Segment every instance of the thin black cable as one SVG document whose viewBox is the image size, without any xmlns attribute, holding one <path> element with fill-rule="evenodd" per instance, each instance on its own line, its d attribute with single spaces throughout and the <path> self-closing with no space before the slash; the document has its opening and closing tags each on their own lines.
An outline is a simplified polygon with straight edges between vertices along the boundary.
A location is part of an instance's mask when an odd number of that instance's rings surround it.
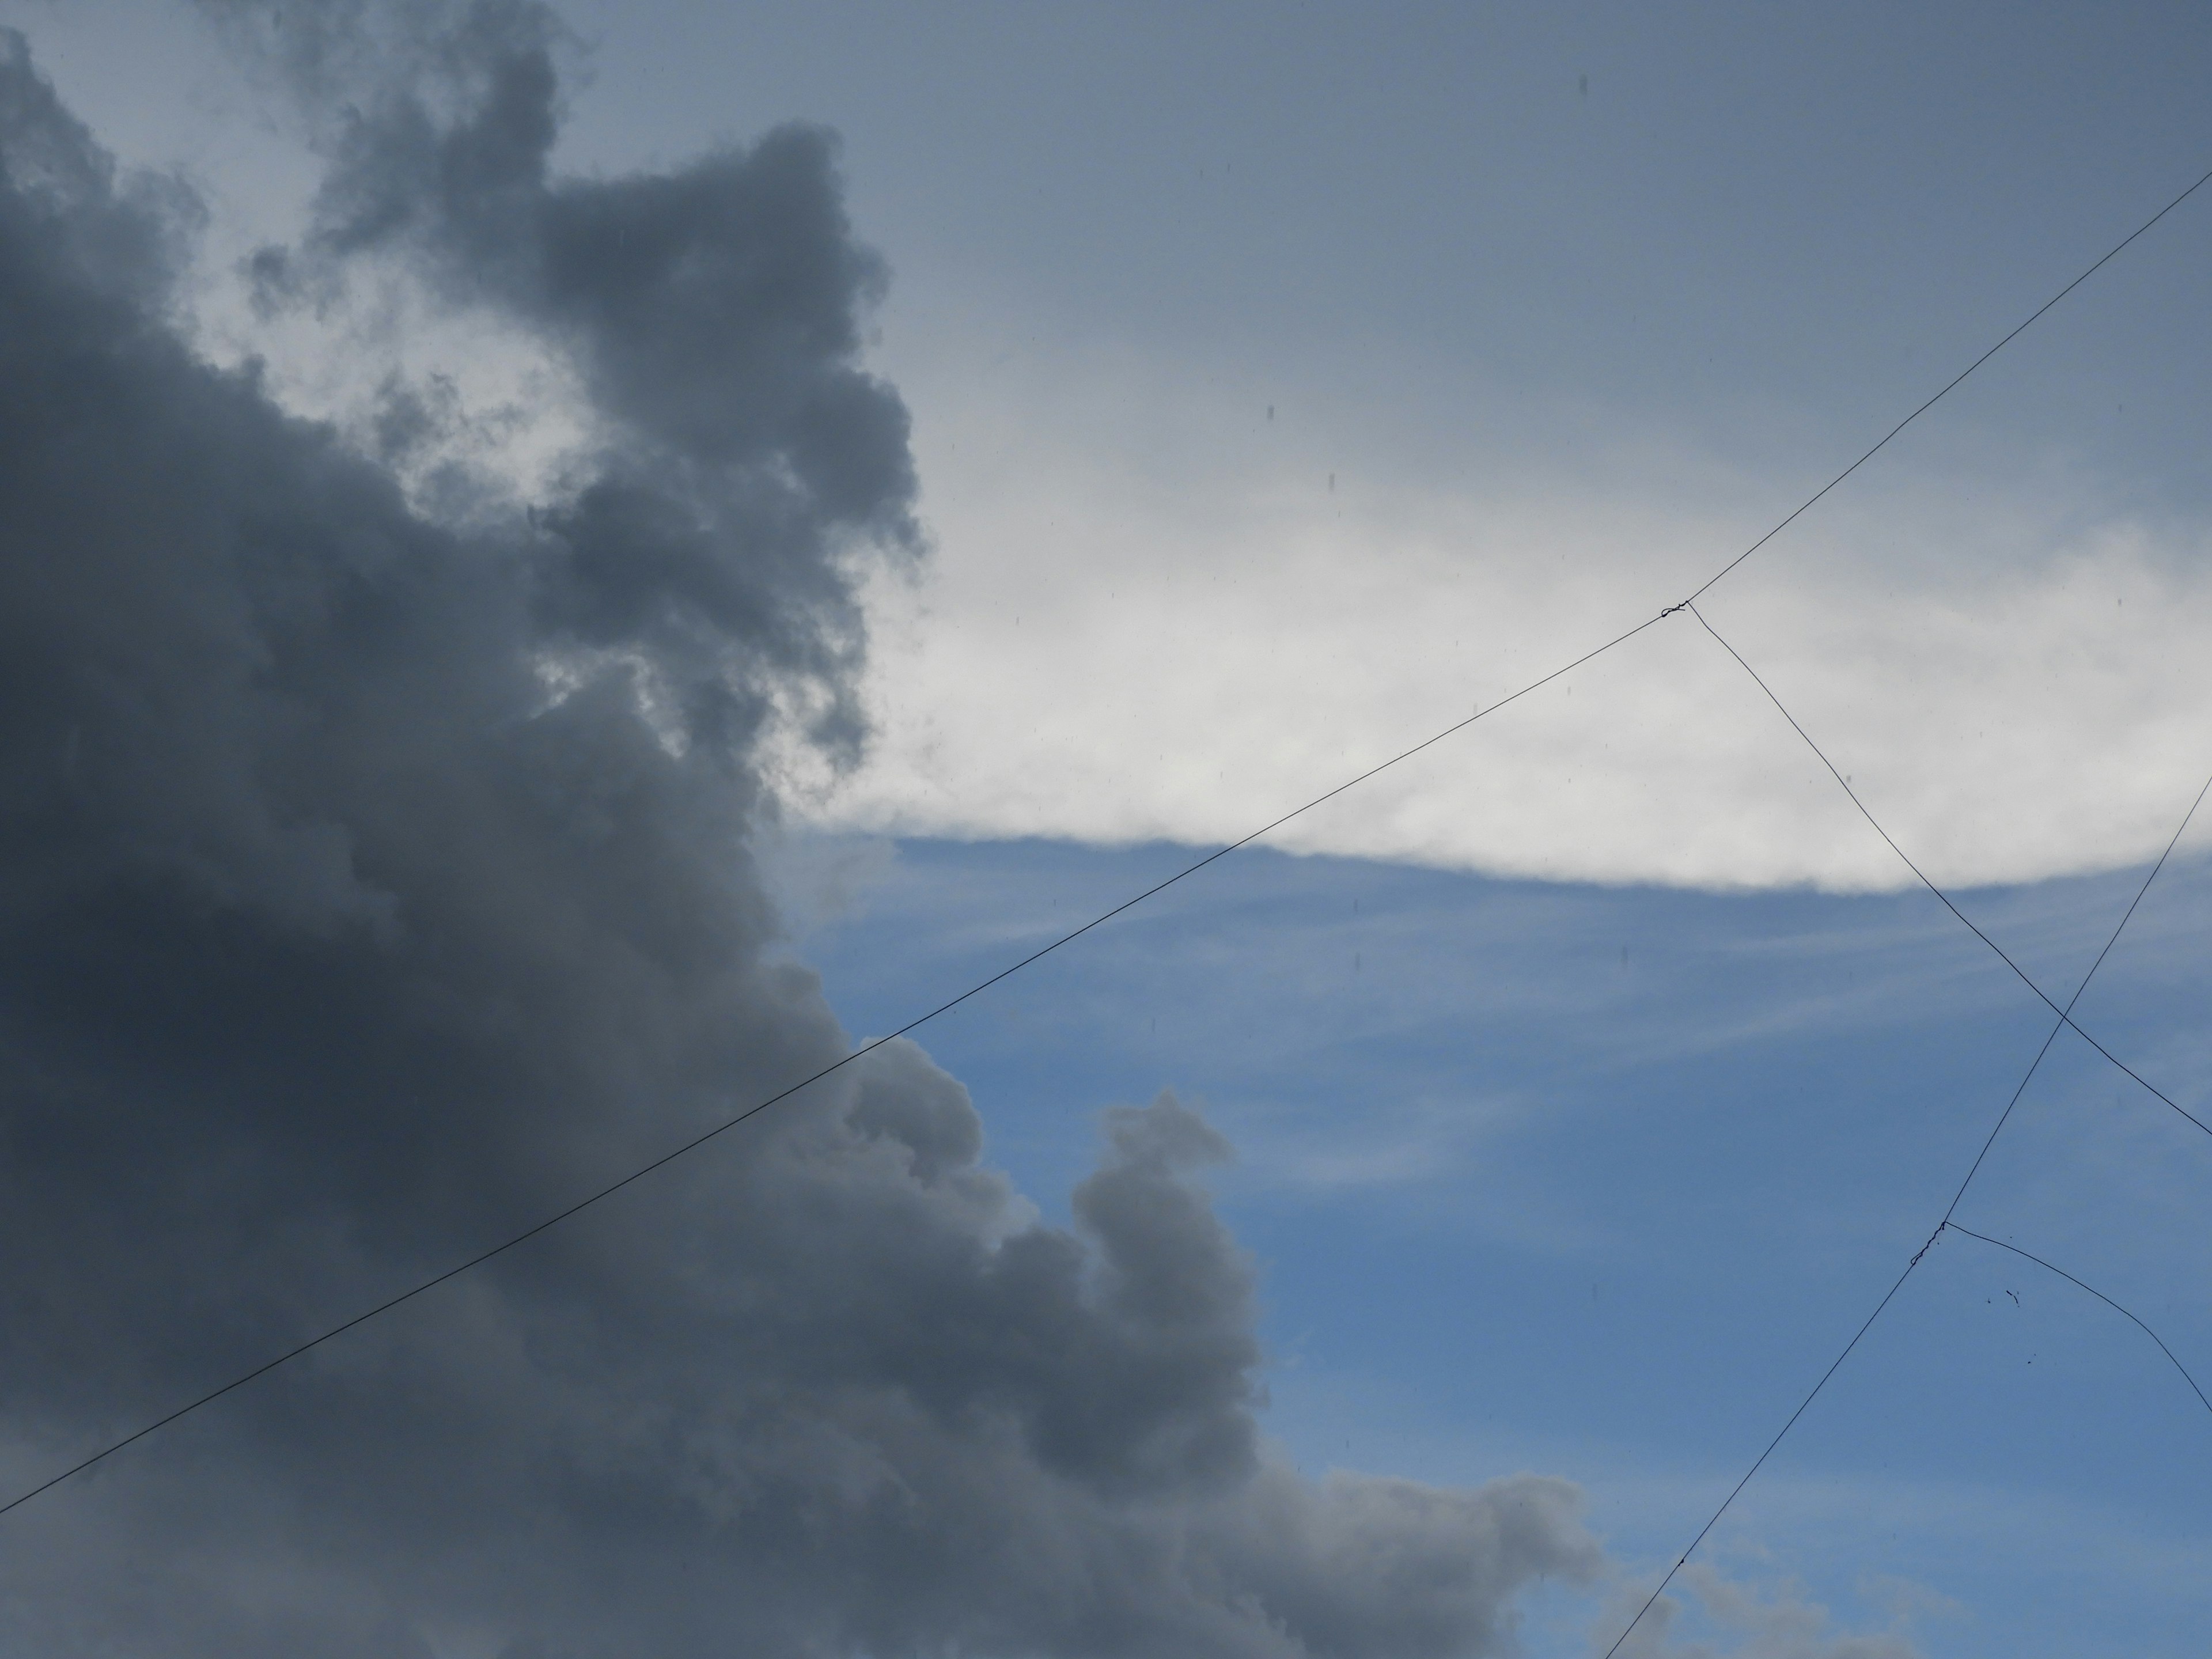
<svg viewBox="0 0 2212 1659">
<path fill-rule="evenodd" d="M 76 1466 L 0 1505 L 0 1516 L 129 1445 L 354 1328 L 527 1241 L 890 1042 L 920 1027 L 1098 926 L 1293 819 L 1602 654 L 1657 622 L 1692 605 L 1686 600 L 1666 609 L 1590 652 L 1308 802 L 1235 842 L 1226 845 L 892 1032 L 866 1045 L 515 1236 L 339 1324 L 95 1453 Z M 1701 596 L 1848 477 L 1911 422 L 2209 180 L 2209 171 L 2073 280 L 1846 468 L 1710 578 L 1690 599 Z"/>
<path fill-rule="evenodd" d="M 2208 777 L 2182 821 L 2067 1005 L 2065 1011 L 2052 1026 L 2035 1059 L 1981 1147 L 1944 1213 L 1944 1222 L 1948 1224 L 2057 1035 L 2070 1023 L 2070 1014 L 2174 849 L 2212 786 L 2212 777 Z"/>
<path fill-rule="evenodd" d="M 884 1036 L 876 1039 L 502 1242 L 346 1320 L 115 1442 L 41 1484 L 0 1505 L 3 1516 L 134 1443 L 358 1326 L 513 1249 L 878 1048 L 913 1031 L 1089 932 L 1250 842 L 1569 672 L 1642 632 L 1671 612 L 1662 612 L 1561 667 L 1205 857 L 1085 923 Z"/>
<path fill-rule="evenodd" d="M 2096 272 L 2212 179 L 2212 172 L 2207 172 L 2065 286 L 2011 331 L 1892 428 L 1882 438 L 1790 514 L 1691 595 L 1694 601 L 1867 462 L 1907 427 Z"/>
<path fill-rule="evenodd" d="M 1646 1601 L 1640 1607 L 1627 1626 L 1607 1651 L 1605 1659 L 1613 1659 L 1613 1656 L 1664 1591 L 1701 1541 L 1722 1517 L 1773 1451 L 1817 1397 L 1874 1322 L 1885 1310 L 1917 1267 L 1948 1229 L 1967 1231 L 1950 1218 L 2027 1087 L 2037 1073 L 2060 1031 L 2071 1024 L 2070 1012 L 2086 990 L 2134 915 L 2209 791 L 2212 792 L 2212 777 L 2201 787 L 2172 838 L 2148 873 L 2111 934 L 2081 979 L 2065 1009 L 2059 1012 L 2059 1018 L 2051 1027 L 2020 1083 L 2014 1089 L 1996 1123 L 1979 1150 L 1967 1174 L 1955 1192 L 1940 1223 L 1830 1366 L 1808 1392 L 1777 1434 L 1743 1476 L 1730 1491 L 1701 1528 L 1689 1546 L 1669 1568 Z M 1881 828 L 1862 803 L 1860 802 L 1847 781 L 1826 759 L 1826 757 L 1764 681 L 1741 656 L 1736 653 L 1698 611 L 1693 602 L 1686 602 L 1685 606 L 1723 647 L 1727 649 L 1766 694 L 1768 697 L 1836 778 L 1856 805 L 1883 838 L 1922 881 L 2008 964 L 2025 981 L 2026 976 L 1982 932 L 1950 904 L 1950 901 L 1927 878 Z M 2154 1340 L 2160 1340 L 2151 1332 Z M 2031 990 L 2037 988 L 2029 981 Z M 2191 1378 L 2191 1386 L 2195 1387 L 2194 1379 Z M 2050 999 L 2043 998 L 2047 1005 Z M 2043 994 L 2037 990 L 2039 998 Z M 2191 1115 L 2184 1111 L 2183 1115 Z M 2160 1341 L 2162 1349 L 2166 1346 Z"/>
<path fill-rule="evenodd" d="M 1905 1282 L 1942 1233 L 1941 1227 L 1916 1254 L 1857 1331 L 1692 1540 L 1605 1653 L 1604 1659 L 1612 1659 L 1705 1537 L 1825 1387 Z"/>
<path fill-rule="evenodd" d="M 2022 983 L 2070 1029 L 2108 1061 L 2172 1110 L 2210 1136 L 2212 1128 L 2121 1060 L 2071 1019 L 2070 1006 L 2063 1009 L 2046 994 L 1991 938 L 1960 910 L 1944 890 L 1931 881 L 1874 817 L 1844 776 L 1748 662 L 1712 626 L 1692 602 L 1686 606 L 1711 636 L 1742 666 L 1850 799 L 1863 816 L 1925 887 L 1962 923 L 1998 957 Z"/>
<path fill-rule="evenodd" d="M 1953 1221 L 1946 1221 L 1946 1228 L 2018 1255 L 2069 1281 L 2123 1315 L 2150 1337 L 2181 1375 L 2209 1413 L 2212 1413 L 2212 1401 L 2180 1360 L 2152 1328 L 2125 1307 L 2063 1269 L 2041 1257 L 2009 1243 L 1981 1234 Z"/>
</svg>

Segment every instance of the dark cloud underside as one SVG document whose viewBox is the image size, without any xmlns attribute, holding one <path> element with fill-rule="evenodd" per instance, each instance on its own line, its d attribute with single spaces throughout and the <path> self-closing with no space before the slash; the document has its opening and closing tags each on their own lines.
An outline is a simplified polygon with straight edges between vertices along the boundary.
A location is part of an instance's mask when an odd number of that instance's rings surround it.
<svg viewBox="0 0 2212 1659">
<path fill-rule="evenodd" d="M 531 7 L 289 12 L 284 69 L 317 102 L 331 170 L 313 234 L 259 266 L 270 304 L 327 289 L 362 258 L 404 260 L 442 304 L 520 328 L 570 367 L 592 402 L 593 447 L 531 514 L 423 517 L 385 465 L 192 356 L 169 323 L 167 278 L 195 209 L 175 188 L 121 180 L 9 40 L 0 73 L 0 1243 L 6 1252 L 0 1457 L 10 1489 L 574 1197 L 847 1050 L 812 976 L 763 956 L 775 927 L 746 848 L 767 804 L 755 757 L 777 708 L 799 708 L 833 756 L 857 745 L 858 571 L 918 549 L 903 408 L 856 356 L 883 267 L 850 236 L 825 135 L 795 128 L 659 176 L 572 182 L 552 176 L 557 29 Z M 1173 1098 L 1112 1113 L 1072 1232 L 1042 1226 L 981 1156 L 981 1123 L 962 1086 L 902 1042 L 489 1267 L 372 1323 L 0 1522 L 0 1651 L 69 1655 L 1451 1655 L 1498 1651 L 1520 1586 L 1595 1566 L 1564 1485 L 1526 1477 L 1465 1492 L 1347 1474 L 1316 1486 L 1279 1465 L 1259 1441 L 1251 1271 L 1190 1177 L 1227 1149 Z"/>
</svg>

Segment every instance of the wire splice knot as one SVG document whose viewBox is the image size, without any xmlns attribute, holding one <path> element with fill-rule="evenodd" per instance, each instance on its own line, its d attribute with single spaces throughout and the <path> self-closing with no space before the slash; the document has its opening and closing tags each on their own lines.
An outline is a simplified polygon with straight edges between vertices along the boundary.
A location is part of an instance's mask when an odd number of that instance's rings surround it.
<svg viewBox="0 0 2212 1659">
<path fill-rule="evenodd" d="M 1908 1268 L 1917 1267 L 1940 1238 L 1946 1229 L 1951 1225 L 1948 1219 L 1941 1223 L 1921 1248 L 1913 1256 Z"/>
</svg>

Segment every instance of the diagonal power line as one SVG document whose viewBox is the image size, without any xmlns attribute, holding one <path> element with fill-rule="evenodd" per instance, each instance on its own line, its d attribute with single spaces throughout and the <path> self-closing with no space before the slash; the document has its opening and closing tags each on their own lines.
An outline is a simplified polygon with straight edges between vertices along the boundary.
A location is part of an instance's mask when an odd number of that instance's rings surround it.
<svg viewBox="0 0 2212 1659">
<path fill-rule="evenodd" d="M 1901 421 L 1849 466 L 1689 596 L 1692 600 L 1698 598 L 1866 463 L 1922 414 L 1935 404 L 2077 288 L 2212 179 L 2212 173 L 2208 171 L 2075 278 L 1954 379 Z"/>
<path fill-rule="evenodd" d="M 1686 606 L 1717 642 L 1746 671 L 1850 799 L 1853 805 L 1921 883 L 1960 921 L 1997 956 L 2025 987 L 2056 1014 L 2062 1026 L 2070 1028 L 2109 1062 L 2179 1115 L 2210 1136 L 2212 1128 L 2121 1060 L 2095 1038 L 2075 1023 L 2071 1017 L 2072 1000 L 2062 1009 L 1989 934 L 1963 913 L 1946 892 L 1931 880 L 1890 836 L 1856 794 L 1848 781 L 1783 703 L 1757 671 L 1711 624 L 1692 602 Z M 2154 879 L 2182 832 L 2179 830 L 2151 873 Z M 2211 779 L 2190 808 L 2191 817 L 2208 789 L 2212 789 Z M 2185 817 L 2182 826 L 2185 830 L 2189 818 Z"/>
<path fill-rule="evenodd" d="M 586 1195 L 520 1232 L 328 1328 L 148 1424 L 0 1505 L 3 1516 L 147 1437 L 359 1326 L 505 1254 L 703 1146 L 887 1043 L 927 1024 L 1063 946 L 1247 845 L 1595 659 L 1690 605 L 1689 599 L 1665 609 L 1464 720 L 1459 720 L 1199 860 L 918 1017 Z M 1866 464 L 1873 456 L 2103 267 L 2212 179 L 2208 170 L 2117 243 L 1861 454 L 1697 588 L 1691 599 L 1703 595 Z"/>
<path fill-rule="evenodd" d="M 1587 653 L 1203 858 L 1042 946 L 886 1035 L 873 1040 L 522 1231 L 301 1343 L 94 1453 L 76 1464 L 0 1504 L 3 1516 L 129 1446 L 345 1333 L 510 1251 L 647 1176 L 891 1042 L 906 1036 L 1146 900 L 1274 830 L 1600 656 L 1662 620 L 1656 615 Z"/>
<path fill-rule="evenodd" d="M 2200 1128 L 2207 1127 L 2126 1066 L 2072 1022 L 2072 1011 L 2125 929 L 2212 787 L 2212 777 L 2197 792 L 2184 817 L 2063 1008 L 2052 1001 L 1984 932 L 1964 915 L 1890 836 L 1814 740 L 1758 673 L 1711 625 L 1691 600 L 1684 605 L 1719 644 L 1742 666 L 1850 798 L 1855 806 L 1919 880 L 2057 1014 L 2057 1019 L 2010 1097 L 1936 1225 L 1840 1352 L 1672 1565 L 1607 1651 L 1604 1659 L 1612 1659 L 1690 1558 L 1823 1390 L 1946 1231 L 1969 1231 L 1951 1218 L 2059 1033 L 2069 1027 L 2123 1071 Z M 2195 1381 L 2156 1334 L 2125 1309 L 2041 1258 L 2029 1257 L 2112 1306 L 2146 1331 L 2196 1389 Z M 2024 1255 L 2028 1254 L 1996 1240 L 1985 1240 Z"/>
<path fill-rule="evenodd" d="M 2206 785 L 2202 787 L 2179 828 L 2166 847 L 2112 933 L 2045 1038 L 2028 1075 L 2014 1094 L 1980 1149 L 1945 1212 L 1944 1221 L 1948 1224 L 1999 1134 L 2004 1127 L 2034 1071 L 2060 1032 L 2073 1024 L 2070 1016 L 2074 1007 L 2131 918 L 2152 884 L 2155 880 L 2203 800 L 2208 791 L 2212 791 L 2212 778 L 2208 778 Z M 2183 1111 L 2183 1115 L 2200 1127 L 2204 1127 L 2193 1115 Z M 2075 1030 L 2080 1035 L 2080 1028 L 2075 1025 Z"/>
</svg>

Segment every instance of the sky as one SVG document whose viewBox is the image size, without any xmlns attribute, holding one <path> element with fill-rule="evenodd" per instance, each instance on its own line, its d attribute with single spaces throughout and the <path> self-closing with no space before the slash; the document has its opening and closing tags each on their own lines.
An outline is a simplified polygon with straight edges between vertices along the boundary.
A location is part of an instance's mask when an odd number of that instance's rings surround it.
<svg viewBox="0 0 2212 1659">
<path fill-rule="evenodd" d="M 1685 599 L 2212 165 L 2212 26 L 2197 9 L 765 6 L 5 2 L 0 86 L 1 624 L 0 996 L 11 1293 L 0 1467 L 23 1490 L 179 1404 L 531 1224 Z M 1946 1232 L 1620 1651 L 1795 1659 L 2197 1652 L 2212 1607 L 2211 1418 L 2180 1370 L 2212 1386 L 2212 1138 L 2199 1129 L 2212 821 L 2197 817 L 2128 912 L 2211 769 L 2212 493 L 2202 462 L 2212 193 L 2170 214 L 1698 601 L 1888 832 L 1887 843 L 1698 618 L 1680 612 L 1208 867 L 537 1241 L 318 1350 L 0 1518 L 0 1652 L 375 1655 L 1601 1656 L 1946 1214 L 2044 1255 L 2157 1331 L 2016 1255 Z M 2063 1034 L 1974 1164 L 2047 1034 L 2085 972 L 2129 913 L 2074 1016 L 2142 1081 Z M 2019 969 L 1927 892 L 1900 848 Z"/>
</svg>

